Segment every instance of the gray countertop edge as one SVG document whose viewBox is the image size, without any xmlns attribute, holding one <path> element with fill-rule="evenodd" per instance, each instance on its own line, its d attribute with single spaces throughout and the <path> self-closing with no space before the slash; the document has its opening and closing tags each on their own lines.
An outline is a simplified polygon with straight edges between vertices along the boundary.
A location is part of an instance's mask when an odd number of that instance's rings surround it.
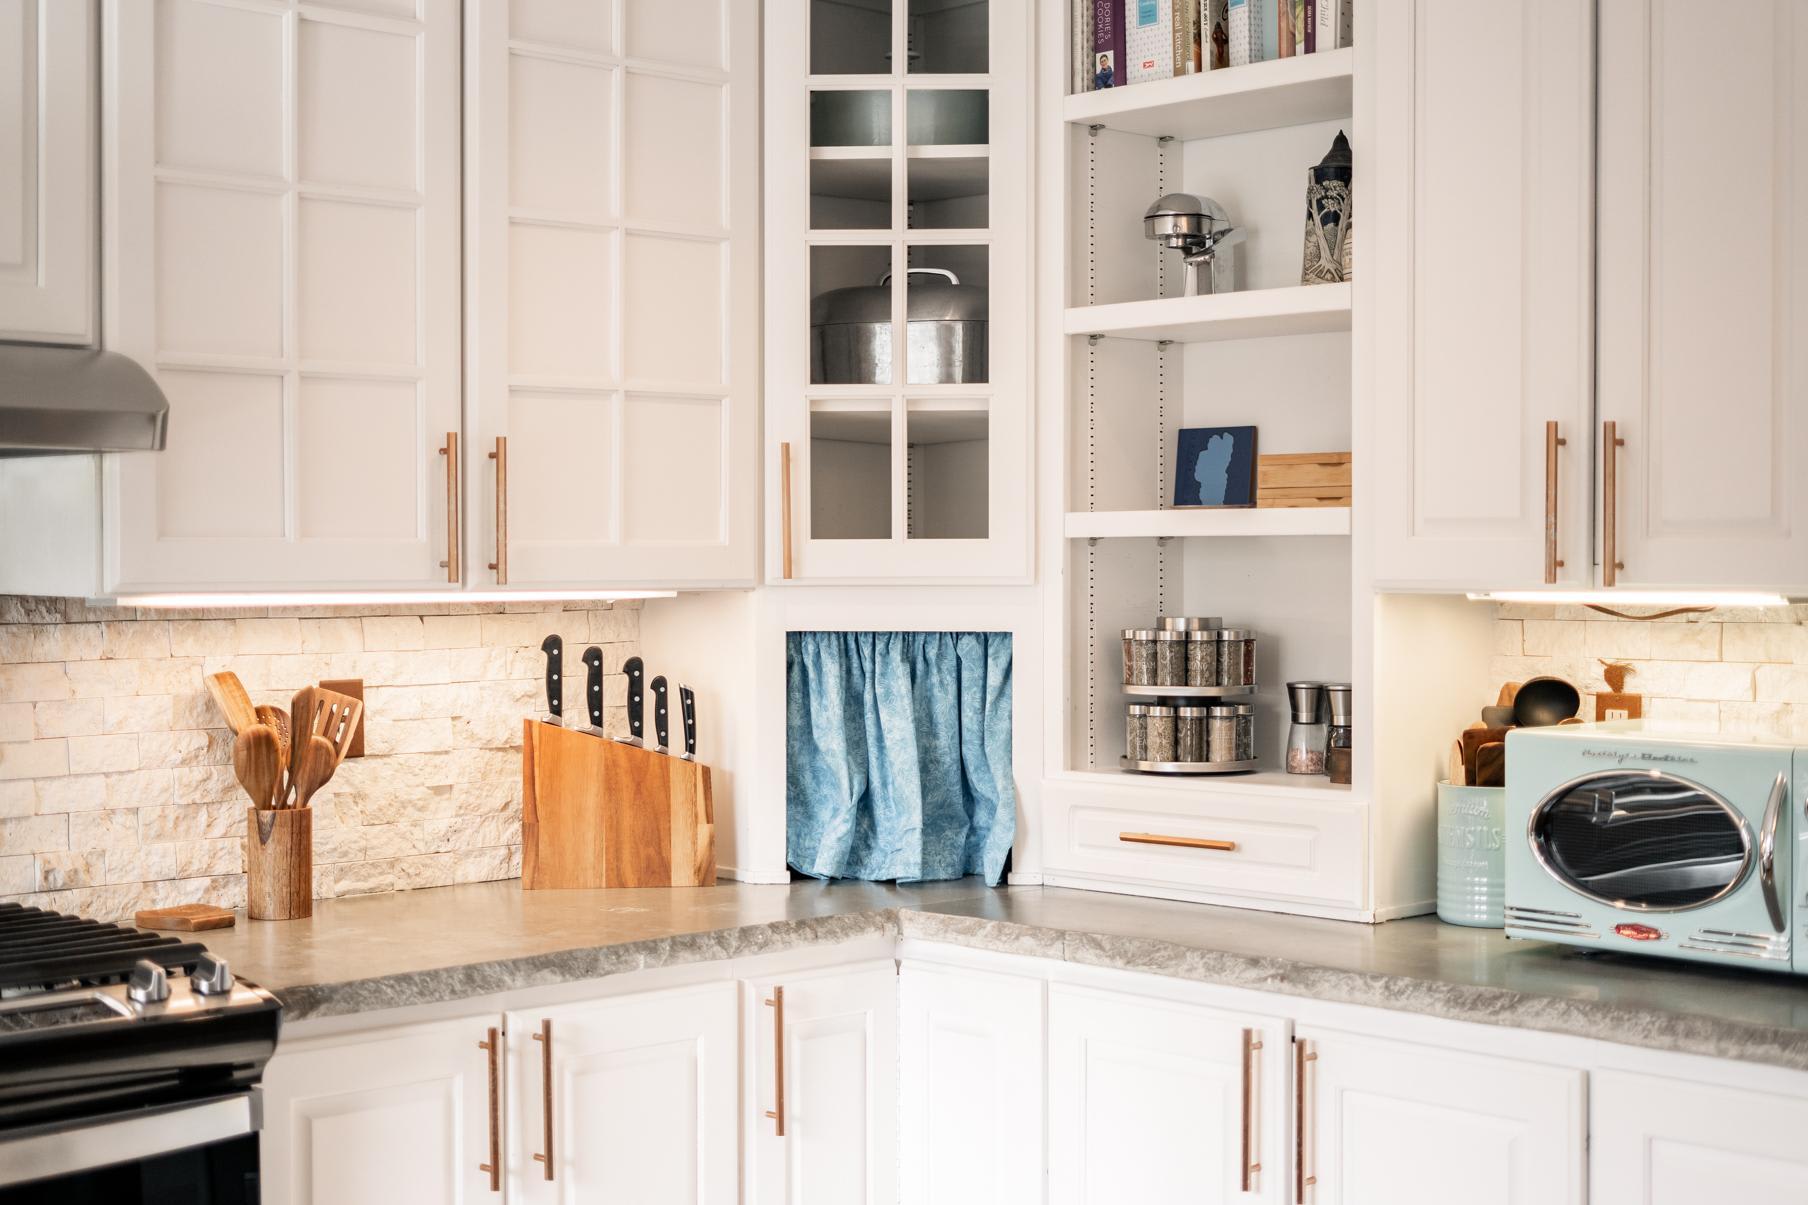
<svg viewBox="0 0 1808 1205">
<path fill-rule="evenodd" d="M 1439 1018 L 1808 1071 L 1808 1033 L 1703 1016 L 1577 1000 L 1492 986 L 1451 984 L 1409 976 L 1354 971 L 1283 958 L 1261 957 L 1204 949 L 1163 940 L 1044 929 L 1009 922 L 904 909 L 899 920 L 902 936 L 977 949 L 1036 956 L 1070 963 Z"/>
</svg>

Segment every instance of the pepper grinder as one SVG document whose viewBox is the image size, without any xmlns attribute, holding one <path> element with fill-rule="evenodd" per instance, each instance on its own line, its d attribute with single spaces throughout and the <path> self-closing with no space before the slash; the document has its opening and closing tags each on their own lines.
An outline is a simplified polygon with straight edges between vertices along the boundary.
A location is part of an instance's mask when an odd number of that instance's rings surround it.
<svg viewBox="0 0 1808 1205">
<path fill-rule="evenodd" d="M 1327 732 L 1323 710 L 1324 684 L 1312 681 L 1288 682 L 1286 687 L 1292 714 L 1292 720 L 1287 742 L 1285 768 L 1287 773 L 1299 775 L 1319 775 L 1325 772 Z"/>
<path fill-rule="evenodd" d="M 1331 683 L 1324 687 L 1329 706 L 1328 746 L 1326 756 L 1326 772 L 1331 783 L 1345 785 L 1352 783 L 1353 759 L 1353 686 L 1347 683 Z"/>
</svg>

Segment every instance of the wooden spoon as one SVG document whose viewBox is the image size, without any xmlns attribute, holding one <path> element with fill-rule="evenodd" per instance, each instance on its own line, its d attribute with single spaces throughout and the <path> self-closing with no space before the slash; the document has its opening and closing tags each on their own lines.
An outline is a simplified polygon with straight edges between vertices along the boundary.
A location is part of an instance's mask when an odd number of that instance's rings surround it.
<svg viewBox="0 0 1808 1205">
<path fill-rule="evenodd" d="M 266 810 L 278 805 L 277 792 L 282 780 L 282 767 L 275 730 L 266 725 L 253 723 L 236 736 L 233 748 L 233 762 L 236 778 L 259 810 Z"/>
<path fill-rule="evenodd" d="M 236 736 L 259 722 L 259 718 L 248 694 L 238 676 L 229 670 L 207 676 L 206 683 L 210 694 L 224 715 L 228 727 Z"/>
<path fill-rule="evenodd" d="M 306 808 L 314 794 L 331 778 L 337 764 L 335 746 L 323 736 L 310 735 L 296 745 L 296 759 L 291 776 L 295 797 L 292 807 Z"/>
</svg>

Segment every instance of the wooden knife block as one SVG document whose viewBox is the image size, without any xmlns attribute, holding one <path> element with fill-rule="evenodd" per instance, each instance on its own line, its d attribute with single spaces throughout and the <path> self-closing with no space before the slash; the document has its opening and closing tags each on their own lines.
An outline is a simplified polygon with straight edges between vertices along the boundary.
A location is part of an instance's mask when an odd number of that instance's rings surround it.
<svg viewBox="0 0 1808 1205">
<path fill-rule="evenodd" d="M 716 862 L 710 768 L 702 764 L 528 718 L 522 746 L 523 778 L 522 884 L 525 889 L 621 888 L 709 886 L 716 883 Z"/>
</svg>

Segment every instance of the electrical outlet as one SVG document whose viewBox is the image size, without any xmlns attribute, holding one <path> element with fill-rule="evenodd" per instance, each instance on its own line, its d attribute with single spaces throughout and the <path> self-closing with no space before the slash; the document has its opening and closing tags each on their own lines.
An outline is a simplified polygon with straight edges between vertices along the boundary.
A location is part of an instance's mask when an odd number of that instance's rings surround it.
<svg viewBox="0 0 1808 1205">
<path fill-rule="evenodd" d="M 1602 710 L 1602 718 L 1607 721 L 1626 720 L 1630 719 L 1630 713 L 1627 709 L 1609 707 Z"/>
</svg>

